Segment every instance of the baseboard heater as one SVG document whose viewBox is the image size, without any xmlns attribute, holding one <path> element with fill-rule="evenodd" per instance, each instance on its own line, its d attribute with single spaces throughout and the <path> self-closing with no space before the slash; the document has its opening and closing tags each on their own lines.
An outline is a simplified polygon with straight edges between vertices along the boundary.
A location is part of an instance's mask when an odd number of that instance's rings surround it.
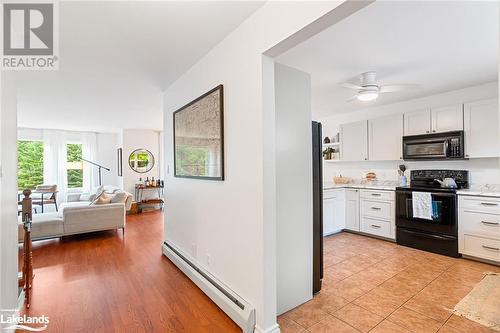
<svg viewBox="0 0 500 333">
<path fill-rule="evenodd" d="M 242 329 L 243 333 L 249 333 L 254 332 L 255 324 L 255 309 L 248 303 L 236 294 L 228 287 L 204 270 L 196 265 L 193 261 L 189 260 L 179 249 L 165 241 L 162 247 L 164 255 L 168 258 L 181 270 L 215 303 Z"/>
</svg>

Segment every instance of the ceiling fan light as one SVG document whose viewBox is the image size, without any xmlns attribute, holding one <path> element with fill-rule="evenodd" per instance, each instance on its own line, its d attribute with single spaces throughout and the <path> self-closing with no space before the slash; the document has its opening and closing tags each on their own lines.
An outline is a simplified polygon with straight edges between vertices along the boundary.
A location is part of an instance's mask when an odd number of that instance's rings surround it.
<svg viewBox="0 0 500 333">
<path fill-rule="evenodd" d="M 357 99 L 360 101 L 372 101 L 377 99 L 378 97 L 378 92 L 374 91 L 362 91 L 364 92 L 360 92 L 357 96 Z"/>
</svg>

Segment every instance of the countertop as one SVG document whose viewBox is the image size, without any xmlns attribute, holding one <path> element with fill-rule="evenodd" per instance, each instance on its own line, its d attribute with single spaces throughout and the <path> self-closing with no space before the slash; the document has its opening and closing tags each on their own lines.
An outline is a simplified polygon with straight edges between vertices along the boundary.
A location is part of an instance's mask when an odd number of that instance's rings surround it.
<svg viewBox="0 0 500 333">
<path fill-rule="evenodd" d="M 496 197 L 500 197 L 500 184 L 487 184 L 483 185 L 473 185 L 468 189 L 458 190 L 457 193 L 458 195 L 479 196 Z"/>
<path fill-rule="evenodd" d="M 397 181 L 374 181 L 370 182 L 355 182 L 347 184 L 336 184 L 332 182 L 326 182 L 322 185 L 324 190 L 328 189 L 347 188 L 367 189 L 382 190 L 390 190 L 394 191 L 399 185 Z"/>
<path fill-rule="evenodd" d="M 397 181 L 375 181 L 373 182 L 355 182 L 347 184 L 336 184 L 332 182 L 325 182 L 323 185 L 323 190 L 343 188 L 369 189 L 378 190 L 390 190 L 394 191 L 399 185 Z M 500 198 L 500 184 L 486 184 L 482 185 L 473 185 L 468 189 L 457 190 L 457 195 L 479 196 L 492 197 L 496 197 Z"/>
</svg>

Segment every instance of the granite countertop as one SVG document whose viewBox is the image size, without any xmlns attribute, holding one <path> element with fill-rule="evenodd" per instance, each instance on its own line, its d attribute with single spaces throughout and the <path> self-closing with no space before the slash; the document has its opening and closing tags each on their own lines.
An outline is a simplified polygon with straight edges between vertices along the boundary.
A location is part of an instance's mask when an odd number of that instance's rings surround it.
<svg viewBox="0 0 500 333">
<path fill-rule="evenodd" d="M 458 195 L 482 196 L 495 197 L 500 197 L 500 184 L 484 184 L 482 185 L 473 185 L 468 189 L 464 189 L 456 191 Z"/>
<path fill-rule="evenodd" d="M 322 185 L 324 190 L 328 189 L 345 188 L 371 189 L 378 190 L 390 190 L 394 191 L 399 185 L 397 181 L 388 181 L 381 180 L 369 182 L 365 181 L 359 182 L 354 182 L 346 184 L 336 184 L 332 182 L 326 182 Z"/>
</svg>

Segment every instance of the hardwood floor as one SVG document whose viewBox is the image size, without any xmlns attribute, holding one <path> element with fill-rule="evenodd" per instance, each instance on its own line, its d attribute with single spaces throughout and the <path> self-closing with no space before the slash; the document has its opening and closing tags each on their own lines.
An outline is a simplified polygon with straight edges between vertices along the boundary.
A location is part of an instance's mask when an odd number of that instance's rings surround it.
<svg viewBox="0 0 500 333">
<path fill-rule="evenodd" d="M 34 272 L 35 274 L 33 296 L 31 308 L 23 313 L 31 315 L 45 315 L 49 317 L 48 332 L 241 332 L 238 326 L 217 307 L 212 301 L 162 254 L 161 249 L 163 238 L 163 214 L 157 211 L 127 217 L 125 237 L 120 231 L 111 231 L 66 237 L 62 240 L 53 240 L 34 242 L 33 247 Z"/>
</svg>

